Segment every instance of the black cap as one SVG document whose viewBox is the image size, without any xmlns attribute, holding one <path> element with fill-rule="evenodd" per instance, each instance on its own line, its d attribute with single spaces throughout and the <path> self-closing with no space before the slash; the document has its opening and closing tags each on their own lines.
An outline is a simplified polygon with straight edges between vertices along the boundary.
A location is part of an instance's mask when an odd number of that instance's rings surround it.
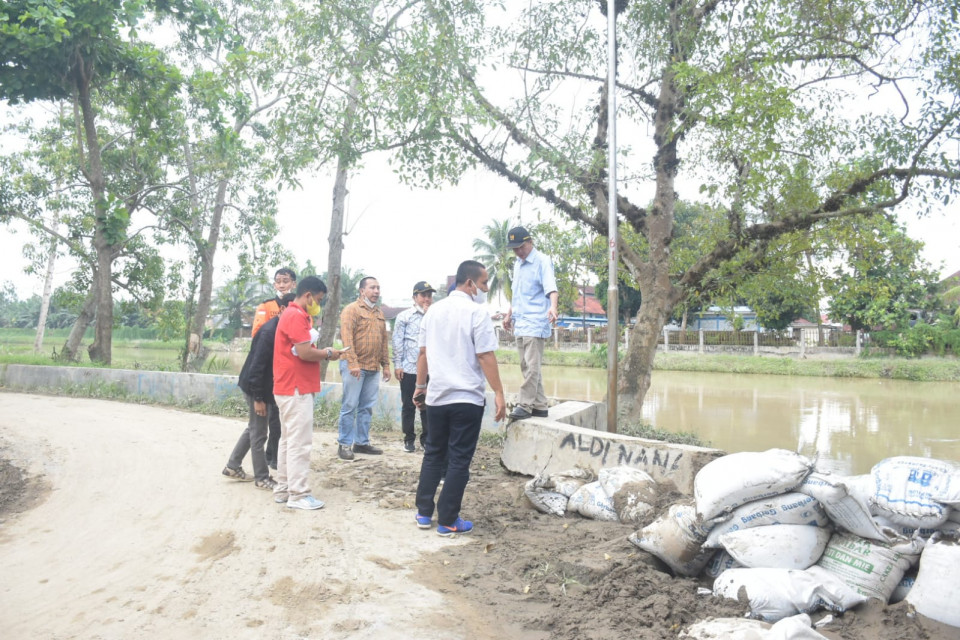
<svg viewBox="0 0 960 640">
<path fill-rule="evenodd" d="M 528 231 L 523 226 L 518 226 L 509 230 L 507 237 L 508 240 L 507 247 L 513 249 L 521 246 L 526 241 L 532 239 Z"/>
<path fill-rule="evenodd" d="M 436 291 L 428 282 L 424 281 L 418 281 L 414 286 L 413 290 L 413 294 L 433 293 Z"/>
</svg>

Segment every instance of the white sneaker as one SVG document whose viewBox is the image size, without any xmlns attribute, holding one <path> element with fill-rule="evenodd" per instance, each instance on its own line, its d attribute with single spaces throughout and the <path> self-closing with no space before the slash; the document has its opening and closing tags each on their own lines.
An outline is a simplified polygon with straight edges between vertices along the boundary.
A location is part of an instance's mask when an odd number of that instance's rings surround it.
<svg viewBox="0 0 960 640">
<path fill-rule="evenodd" d="M 307 495 L 296 500 L 290 500 L 289 498 L 285 505 L 289 508 L 293 508 L 307 510 L 314 510 L 324 508 L 324 502 L 318 500 L 311 495 Z"/>
</svg>

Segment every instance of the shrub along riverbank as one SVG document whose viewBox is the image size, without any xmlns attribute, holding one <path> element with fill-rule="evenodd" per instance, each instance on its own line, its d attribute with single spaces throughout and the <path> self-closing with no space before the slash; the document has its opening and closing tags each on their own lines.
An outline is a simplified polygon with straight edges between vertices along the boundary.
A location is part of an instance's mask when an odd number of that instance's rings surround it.
<svg viewBox="0 0 960 640">
<path fill-rule="evenodd" d="M 657 353 L 654 366 L 655 370 L 822 377 L 881 378 L 917 381 L 960 381 L 960 359 L 953 357 L 900 358 L 863 356 L 857 357 L 799 359 L 791 357 L 670 353 Z M 179 343 L 148 340 L 115 339 L 114 368 L 178 371 Z M 45 342 L 44 353 L 32 354 L 33 330 L 0 329 L 0 364 L 7 363 L 61 366 L 67 364 L 53 359 L 52 350 L 63 343 L 59 335 Z M 543 363 L 550 366 L 606 368 L 606 351 L 595 347 L 593 351 L 562 351 L 546 350 Z M 226 357 L 231 347 L 226 343 L 208 342 L 211 352 L 203 371 L 207 373 L 228 373 L 232 366 Z M 519 358 L 516 349 L 506 348 L 496 351 L 499 363 L 519 365 Z M 73 366 L 96 366 L 85 359 L 85 348 L 82 352 L 85 361 Z M 245 345 L 233 344 L 233 348 L 245 350 Z"/>
<path fill-rule="evenodd" d="M 917 359 L 880 357 L 859 357 L 818 359 L 814 358 L 802 359 L 787 357 L 724 355 L 701 355 L 657 353 L 654 365 L 654 370 L 823 377 L 868 378 L 881 378 L 920 381 L 960 381 L 960 358 L 921 358 Z M 571 366 L 604 368 L 606 364 L 606 354 L 601 358 L 597 352 L 582 352 L 554 351 L 547 350 L 544 355 L 544 364 L 554 366 Z M 516 350 L 501 349 L 497 351 L 498 362 L 509 364 L 520 364 Z"/>
</svg>

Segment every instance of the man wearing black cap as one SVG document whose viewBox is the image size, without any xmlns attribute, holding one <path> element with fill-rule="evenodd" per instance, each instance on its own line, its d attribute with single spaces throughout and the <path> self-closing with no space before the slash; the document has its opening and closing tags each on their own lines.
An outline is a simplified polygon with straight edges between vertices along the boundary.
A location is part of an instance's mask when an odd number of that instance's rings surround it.
<svg viewBox="0 0 960 640">
<path fill-rule="evenodd" d="M 415 390 L 417 370 L 417 361 L 419 354 L 419 339 L 421 320 L 432 303 L 435 290 L 427 281 L 418 281 L 413 288 L 413 298 L 414 306 L 399 313 L 395 319 L 392 341 L 395 376 L 400 383 L 402 407 L 401 418 L 405 452 L 415 453 L 415 419 L 417 411 L 412 399 Z M 426 408 L 422 407 L 420 411 L 421 429 L 420 444 L 422 448 L 426 441 L 428 428 Z"/>
<path fill-rule="evenodd" d="M 536 250 L 533 246 L 531 235 L 524 227 L 517 226 L 509 230 L 507 247 L 512 248 L 517 258 L 514 264 L 512 282 L 512 306 L 504 316 L 503 325 L 506 330 L 513 330 L 517 342 L 523 379 L 515 407 L 509 416 L 514 419 L 547 416 L 547 402 L 542 381 L 541 367 L 546 339 L 551 335 L 553 326 L 558 316 L 558 293 L 553 266 L 549 258 Z"/>
</svg>

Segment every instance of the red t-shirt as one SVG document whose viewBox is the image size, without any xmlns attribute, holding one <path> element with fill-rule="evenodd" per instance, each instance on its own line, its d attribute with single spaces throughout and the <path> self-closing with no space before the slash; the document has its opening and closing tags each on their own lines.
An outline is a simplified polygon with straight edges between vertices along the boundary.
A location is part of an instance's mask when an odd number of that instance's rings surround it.
<svg viewBox="0 0 960 640">
<path fill-rule="evenodd" d="M 311 317 L 295 303 L 290 303 L 279 319 L 275 339 L 273 363 L 274 385 L 274 395 L 293 396 L 297 390 L 302 394 L 315 393 L 321 391 L 321 385 L 319 363 L 305 361 L 292 353 L 292 347 L 297 344 L 310 341 Z"/>
</svg>

